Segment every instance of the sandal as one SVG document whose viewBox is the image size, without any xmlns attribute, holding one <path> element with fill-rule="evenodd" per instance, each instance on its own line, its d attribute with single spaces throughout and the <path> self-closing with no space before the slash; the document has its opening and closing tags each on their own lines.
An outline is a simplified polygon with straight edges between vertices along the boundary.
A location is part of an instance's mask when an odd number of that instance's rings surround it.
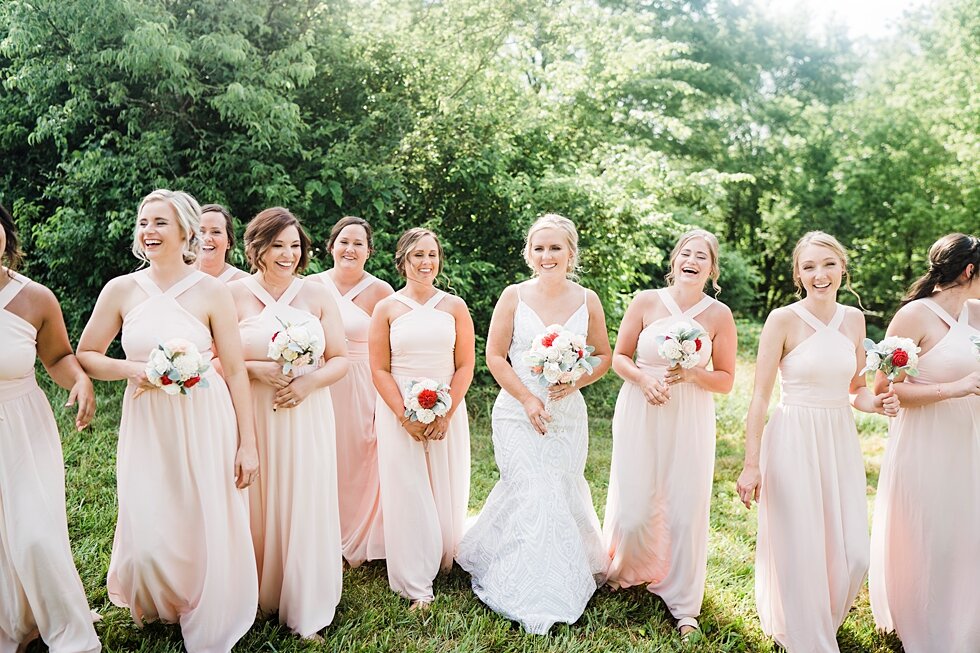
<svg viewBox="0 0 980 653">
<path fill-rule="evenodd" d="M 681 641 L 686 641 L 700 631 L 699 623 L 694 617 L 683 617 L 677 621 L 677 625 L 676 626 L 680 634 Z"/>
</svg>

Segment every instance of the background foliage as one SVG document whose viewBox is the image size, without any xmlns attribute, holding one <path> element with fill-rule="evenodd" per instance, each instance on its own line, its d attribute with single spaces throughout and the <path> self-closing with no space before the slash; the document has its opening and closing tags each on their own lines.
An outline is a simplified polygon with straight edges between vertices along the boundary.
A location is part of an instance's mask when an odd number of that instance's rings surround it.
<svg viewBox="0 0 980 653">
<path fill-rule="evenodd" d="M 601 294 L 614 327 L 632 291 L 662 282 L 666 254 L 677 234 L 692 224 L 715 230 L 725 244 L 722 298 L 740 314 L 758 317 L 792 297 L 788 251 L 802 232 L 817 227 L 838 235 L 852 251 L 854 283 L 881 326 L 937 236 L 952 230 L 976 231 L 980 194 L 980 97 L 976 64 L 980 48 L 980 1 L 941 0 L 892 39 L 862 54 L 841 35 L 815 36 L 806 24 L 775 21 L 750 2 L 727 0 L 452 0 L 2 0 L 0 16 L 0 199 L 12 207 L 29 252 L 28 273 L 57 290 L 76 335 L 105 280 L 136 267 L 128 249 L 138 199 L 155 187 L 182 188 L 206 202 L 225 202 L 243 221 L 268 205 L 287 205 L 299 215 L 319 244 L 342 214 L 361 214 L 377 226 L 379 255 L 369 265 L 376 274 L 394 282 L 390 256 L 397 235 L 408 226 L 427 224 L 443 235 L 450 258 L 448 283 L 469 302 L 481 334 L 501 288 L 526 274 L 520 253 L 525 226 L 543 211 L 561 212 L 577 221 L 585 249 L 582 279 Z M 321 250 L 314 265 L 331 265 Z"/>
</svg>

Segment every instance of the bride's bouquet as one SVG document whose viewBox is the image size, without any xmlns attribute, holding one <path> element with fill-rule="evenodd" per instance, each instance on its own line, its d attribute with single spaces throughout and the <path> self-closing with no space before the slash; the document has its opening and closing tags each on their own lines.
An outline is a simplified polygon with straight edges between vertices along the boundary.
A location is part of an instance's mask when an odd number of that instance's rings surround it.
<svg viewBox="0 0 980 653">
<path fill-rule="evenodd" d="M 675 367 L 679 366 L 685 369 L 693 368 L 700 363 L 701 358 L 700 351 L 703 345 L 702 339 L 708 334 L 700 327 L 681 321 L 669 326 L 664 334 L 659 335 L 655 338 L 659 344 L 658 352 L 668 363 L 668 367 Z"/>
<path fill-rule="evenodd" d="M 861 373 L 882 371 L 891 383 L 900 373 L 904 372 L 909 376 L 918 376 L 917 362 L 920 349 L 911 339 L 897 336 L 890 336 L 877 343 L 866 337 L 863 344 L 866 351 L 866 364 Z"/>
<path fill-rule="evenodd" d="M 585 374 L 591 374 L 599 362 L 599 358 L 591 355 L 595 347 L 586 344 L 585 336 L 567 330 L 556 324 L 546 328 L 545 332 L 536 336 L 533 340 L 530 348 L 525 354 L 524 359 L 532 374 L 541 385 L 570 384 L 574 383 Z"/>
<path fill-rule="evenodd" d="M 283 374 L 288 374 L 292 371 L 312 364 L 322 356 L 325 345 L 317 330 L 308 327 L 306 322 L 298 324 L 287 323 L 277 317 L 283 328 L 274 333 L 270 340 L 267 354 L 269 358 L 282 365 Z"/>
<path fill-rule="evenodd" d="M 186 395 L 190 389 L 196 386 L 204 388 L 208 387 L 208 381 L 201 376 L 210 368 L 210 361 L 204 358 L 193 343 L 182 339 L 172 339 L 154 349 L 149 355 L 145 370 L 148 381 L 170 395 Z M 143 393 L 139 387 L 134 393 L 134 398 Z"/>
<path fill-rule="evenodd" d="M 404 417 L 426 424 L 430 424 L 438 417 L 445 416 L 452 406 L 452 399 L 450 393 L 450 387 L 446 384 L 426 378 L 419 380 L 412 380 L 406 387 L 406 394 L 404 403 L 405 407 Z"/>
</svg>

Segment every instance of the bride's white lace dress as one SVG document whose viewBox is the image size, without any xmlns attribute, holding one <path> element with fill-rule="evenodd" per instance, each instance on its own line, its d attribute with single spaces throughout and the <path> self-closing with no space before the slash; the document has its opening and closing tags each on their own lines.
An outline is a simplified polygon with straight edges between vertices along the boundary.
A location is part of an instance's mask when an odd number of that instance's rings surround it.
<svg viewBox="0 0 980 653">
<path fill-rule="evenodd" d="M 545 634 L 555 622 L 573 623 L 578 620 L 597 587 L 603 582 L 609 559 L 601 541 L 601 529 L 584 475 L 588 446 L 588 421 L 585 403 L 579 391 L 546 407 L 553 417 L 545 437 L 534 430 L 521 404 L 502 389 L 492 409 L 493 445 L 500 478 L 488 497 L 482 511 L 457 548 L 457 562 L 472 575 L 472 587 L 479 598 L 494 611 L 521 624 L 530 633 Z M 533 338 L 544 331 L 545 325 L 529 306 L 520 300 L 516 309 L 509 358 L 518 376 L 533 393 L 545 401 L 547 390 L 536 382 L 522 359 Z M 585 335 L 588 331 L 588 312 L 584 303 L 565 323 L 565 328 Z"/>
</svg>

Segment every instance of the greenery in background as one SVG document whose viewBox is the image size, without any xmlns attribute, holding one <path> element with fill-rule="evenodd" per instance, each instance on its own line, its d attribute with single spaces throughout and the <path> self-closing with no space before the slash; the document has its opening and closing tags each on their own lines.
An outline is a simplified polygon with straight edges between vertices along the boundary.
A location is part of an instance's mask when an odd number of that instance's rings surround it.
<svg viewBox="0 0 980 653">
<path fill-rule="evenodd" d="M 390 257 L 397 234 L 410 225 L 429 224 L 445 238 L 450 285 L 471 305 L 481 335 L 502 286 L 527 274 L 520 253 L 525 228 L 540 212 L 558 211 L 577 221 L 585 248 L 582 281 L 599 292 L 614 327 L 629 296 L 638 288 L 662 284 L 666 254 L 678 233 L 693 224 L 715 230 L 725 244 L 722 297 L 740 314 L 760 317 L 793 295 L 787 252 L 802 232 L 818 227 L 839 235 L 854 253 L 852 275 L 879 328 L 922 263 L 928 245 L 943 232 L 975 229 L 980 201 L 976 62 L 980 53 L 980 1 L 944 0 L 866 58 L 841 36 L 815 37 L 803 22 L 776 22 L 751 3 L 732 0 L 452 0 L 3 0 L 0 12 L 0 199 L 12 206 L 29 254 L 27 272 L 59 293 L 76 336 L 105 280 L 136 267 L 128 251 L 137 201 L 155 187 L 183 188 L 207 202 L 224 202 L 243 220 L 269 205 L 287 205 L 301 217 L 319 244 L 341 214 L 361 214 L 378 227 L 378 251 L 369 269 L 395 283 Z M 321 248 L 314 265 L 330 266 Z"/>
</svg>

